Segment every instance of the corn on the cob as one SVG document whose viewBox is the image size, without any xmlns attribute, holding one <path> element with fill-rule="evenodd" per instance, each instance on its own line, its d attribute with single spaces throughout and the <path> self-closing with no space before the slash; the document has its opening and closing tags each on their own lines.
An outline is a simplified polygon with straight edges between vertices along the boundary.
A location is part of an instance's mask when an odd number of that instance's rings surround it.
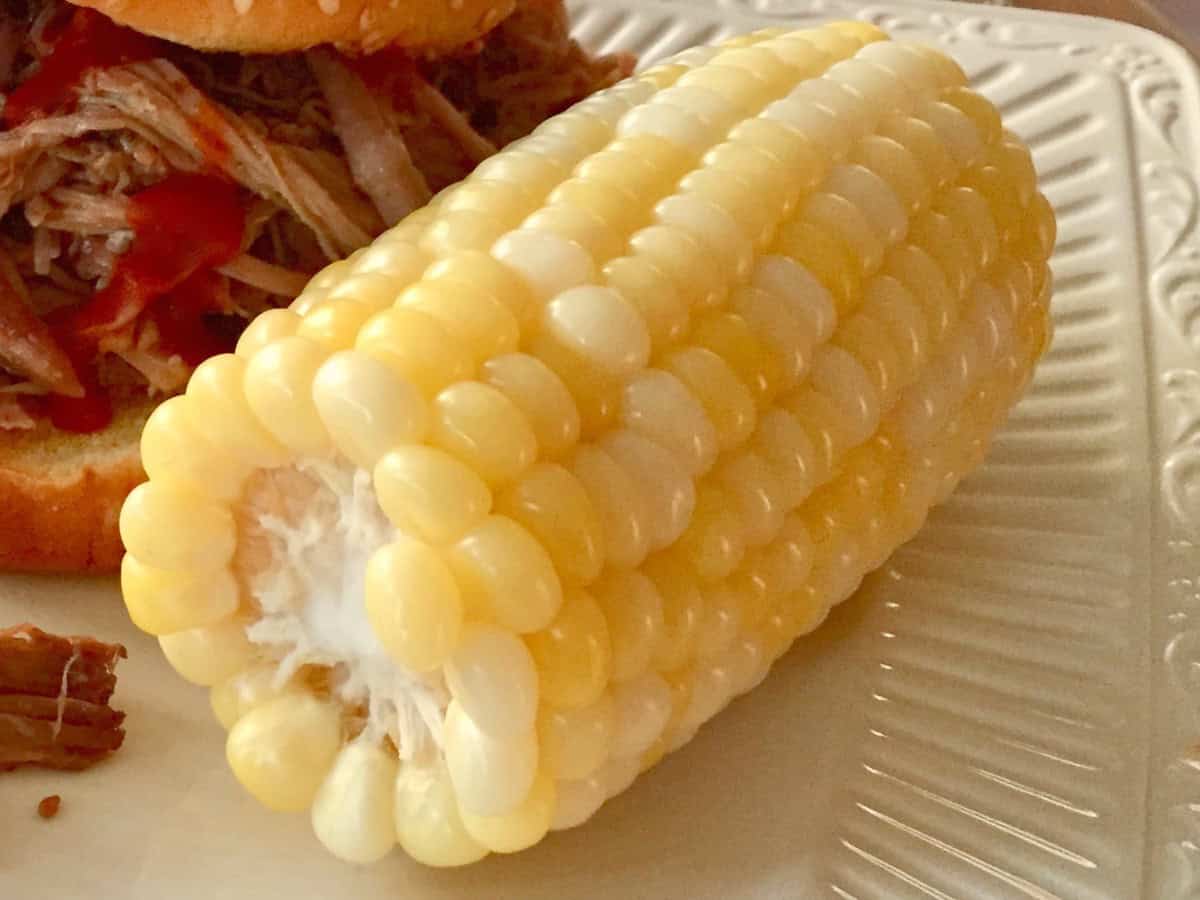
<svg viewBox="0 0 1200 900">
<path fill-rule="evenodd" d="M 318 274 L 292 308 L 259 317 L 231 355 L 202 364 L 185 394 L 154 413 L 142 441 L 150 482 L 133 493 L 122 513 L 125 602 L 186 678 L 210 687 L 236 777 L 269 807 L 310 810 L 317 835 L 336 855 L 361 863 L 399 846 L 428 865 L 457 865 L 536 844 L 549 829 L 574 827 L 766 673 L 770 663 L 919 528 L 927 513 L 983 457 L 990 435 L 1019 395 L 1047 341 L 1053 214 L 1036 187 L 1030 156 L 952 62 L 922 47 L 893 43 L 872 26 L 844 23 L 797 33 L 769 31 L 687 53 L 580 104 L 497 156 L 366 249 Z"/>
</svg>

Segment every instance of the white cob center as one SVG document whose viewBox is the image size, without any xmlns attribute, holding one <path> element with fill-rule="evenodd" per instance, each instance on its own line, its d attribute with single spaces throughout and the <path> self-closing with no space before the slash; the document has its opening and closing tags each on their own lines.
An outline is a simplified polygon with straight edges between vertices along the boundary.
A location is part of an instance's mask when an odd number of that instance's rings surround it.
<svg viewBox="0 0 1200 900">
<path fill-rule="evenodd" d="M 285 479 L 291 492 L 300 478 L 312 489 L 299 509 L 264 508 L 249 515 L 269 547 L 267 560 L 257 560 L 248 580 L 251 594 L 261 609 L 261 618 L 247 629 L 247 636 L 277 662 L 276 683 L 281 687 L 304 666 L 320 666 L 329 670 L 331 691 L 350 709 L 366 709 L 365 737 L 390 737 L 403 759 L 411 759 L 440 744 L 440 725 L 449 699 L 440 671 L 422 675 L 405 669 L 390 657 L 371 629 L 363 603 L 366 563 L 378 549 L 395 540 L 398 532 L 379 507 L 367 472 L 344 463 L 312 460 L 297 463 L 294 469 L 267 473 L 266 479 Z"/>
</svg>

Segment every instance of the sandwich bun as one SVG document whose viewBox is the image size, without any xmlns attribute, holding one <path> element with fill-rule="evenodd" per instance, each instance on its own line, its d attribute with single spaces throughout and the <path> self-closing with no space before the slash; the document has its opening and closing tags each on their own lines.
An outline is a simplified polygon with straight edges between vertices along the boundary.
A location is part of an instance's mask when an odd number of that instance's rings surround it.
<svg viewBox="0 0 1200 900">
<path fill-rule="evenodd" d="M 100 433 L 74 434 L 58 430 L 47 424 L 20 433 L 0 431 L 0 571 L 55 572 L 114 572 L 119 566 L 123 551 L 118 529 L 119 510 L 127 494 L 145 478 L 139 459 L 140 430 L 158 401 L 146 400 L 118 405 L 115 420 Z"/>
<path fill-rule="evenodd" d="M 121 24 L 159 38 L 203 50 L 248 53 L 279 53 L 303 50 L 324 42 L 369 51 L 394 43 L 420 50 L 450 50 L 479 37 L 513 11 L 517 0 L 69 0 L 77 5 L 93 8 Z"/>
</svg>

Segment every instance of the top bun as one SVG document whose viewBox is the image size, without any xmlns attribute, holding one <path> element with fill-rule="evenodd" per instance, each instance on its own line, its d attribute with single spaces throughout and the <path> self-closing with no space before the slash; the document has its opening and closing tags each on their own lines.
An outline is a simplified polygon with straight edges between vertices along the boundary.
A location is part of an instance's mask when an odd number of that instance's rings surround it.
<svg viewBox="0 0 1200 900">
<path fill-rule="evenodd" d="M 393 43 L 419 50 L 450 50 L 480 36 L 512 12 L 517 0 L 70 0 L 77 5 L 91 7 L 119 23 L 150 35 L 203 50 L 249 53 L 281 53 L 305 49 L 325 42 L 369 52 Z"/>
</svg>

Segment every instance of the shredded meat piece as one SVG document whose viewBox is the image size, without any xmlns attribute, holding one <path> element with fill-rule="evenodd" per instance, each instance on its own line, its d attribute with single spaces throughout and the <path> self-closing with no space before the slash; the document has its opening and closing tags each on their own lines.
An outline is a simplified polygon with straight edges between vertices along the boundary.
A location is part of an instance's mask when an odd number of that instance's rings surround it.
<svg viewBox="0 0 1200 900">
<path fill-rule="evenodd" d="M 415 76 L 412 82 L 413 101 L 416 108 L 424 113 L 434 123 L 459 144 L 472 164 L 478 164 L 497 152 L 497 147 L 490 141 L 479 134 L 471 125 L 466 116 L 450 103 L 443 94 L 433 87 L 423 77 Z"/>
<path fill-rule="evenodd" d="M 152 135 L 156 146 L 175 162 L 176 168 L 191 172 L 213 165 L 253 192 L 287 208 L 314 231 L 330 259 L 345 255 L 365 244 L 381 229 L 381 222 L 355 192 L 349 170 L 339 158 L 322 151 L 284 145 L 267 140 L 236 115 L 206 98 L 173 63 L 163 59 L 93 72 L 85 81 L 79 108 L 120 114 L 136 122 L 143 134 Z"/>
<path fill-rule="evenodd" d="M 427 201 L 431 195 L 424 177 L 416 168 L 384 98 L 370 91 L 359 75 L 352 71 L 330 50 L 318 49 L 307 52 L 308 62 L 327 99 L 335 129 L 345 150 L 355 182 L 371 199 L 385 224 L 394 224 Z"/>
<path fill-rule="evenodd" d="M 7 429 L 15 431 L 28 430 L 36 427 L 36 422 L 25 410 L 20 404 L 17 395 L 10 393 L 0 393 L 0 431 Z"/>
<path fill-rule="evenodd" d="M 219 272 L 235 280 L 275 295 L 288 298 L 295 298 L 308 282 L 308 276 L 272 264 L 247 254 L 243 254 L 227 264 L 219 268 Z"/>
<path fill-rule="evenodd" d="M 80 396 L 83 391 L 69 359 L 55 341 L 48 328 L 29 305 L 26 289 L 12 261 L 0 251 L 0 360 L 10 371 L 33 380 L 51 390 L 71 396 Z"/>
<path fill-rule="evenodd" d="M 59 186 L 31 198 L 25 204 L 25 216 L 31 226 L 81 234 L 107 234 L 119 231 L 128 231 L 131 227 L 128 217 L 128 200 L 122 195 L 109 196 L 71 187 Z"/>
<path fill-rule="evenodd" d="M 108 756 L 122 745 L 124 714 L 108 706 L 116 683 L 115 668 L 119 659 L 127 656 L 124 647 L 102 643 L 92 638 L 55 636 L 27 624 L 0 631 L 0 771 L 28 765 L 67 770 L 87 768 Z"/>
</svg>

